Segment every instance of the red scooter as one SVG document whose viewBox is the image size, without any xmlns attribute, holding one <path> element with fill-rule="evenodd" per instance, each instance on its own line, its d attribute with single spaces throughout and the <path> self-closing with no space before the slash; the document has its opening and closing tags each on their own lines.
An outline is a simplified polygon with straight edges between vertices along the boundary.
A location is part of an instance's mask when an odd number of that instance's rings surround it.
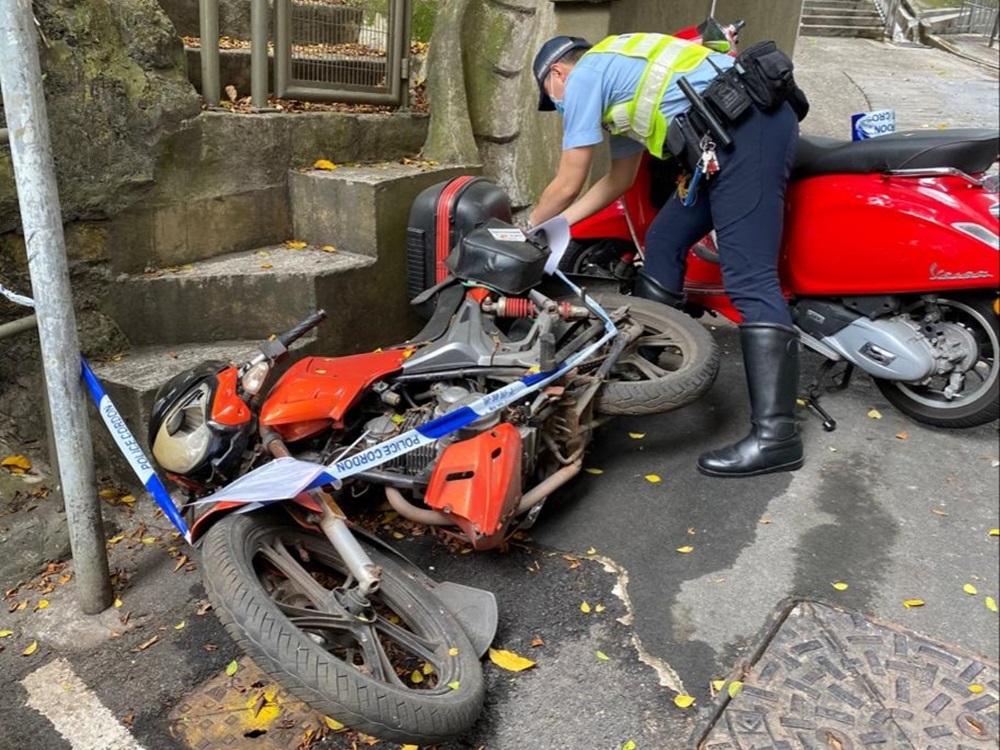
<svg viewBox="0 0 1000 750">
<path fill-rule="evenodd" d="M 859 142 L 802 136 L 789 186 L 780 263 L 781 281 L 804 345 L 826 358 L 808 390 L 807 403 L 823 417 L 825 429 L 834 430 L 836 423 L 817 403 L 823 383 L 845 388 L 855 367 L 871 374 L 881 392 L 896 408 L 917 421 L 942 427 L 973 427 L 1000 417 L 997 362 L 1000 271 L 998 260 L 998 200 L 996 175 L 985 175 L 997 159 L 1000 134 L 991 128 L 903 132 Z M 566 272 L 614 279 L 627 292 L 643 259 L 645 231 L 674 189 L 677 165 L 646 156 L 633 187 L 620 199 L 572 227 L 573 242 L 561 265 Z M 711 234 L 690 250 L 685 279 L 686 309 L 696 316 L 708 312 L 739 323 L 741 317 L 725 294 L 715 245 Z"/>
</svg>

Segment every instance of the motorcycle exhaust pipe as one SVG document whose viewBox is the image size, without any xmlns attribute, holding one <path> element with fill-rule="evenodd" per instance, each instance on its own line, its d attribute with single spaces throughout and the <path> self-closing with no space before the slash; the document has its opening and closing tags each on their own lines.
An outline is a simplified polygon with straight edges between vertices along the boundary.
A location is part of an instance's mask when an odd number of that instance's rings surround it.
<svg viewBox="0 0 1000 750">
<path fill-rule="evenodd" d="M 556 490 L 568 482 L 582 470 L 582 458 L 558 470 L 523 495 L 514 515 L 521 515 L 545 499 Z M 419 508 L 405 499 L 400 490 L 394 487 L 385 486 L 384 490 L 391 507 L 402 516 L 412 521 L 426 525 L 437 526 L 454 525 L 454 520 L 447 514 L 428 509 Z"/>
</svg>

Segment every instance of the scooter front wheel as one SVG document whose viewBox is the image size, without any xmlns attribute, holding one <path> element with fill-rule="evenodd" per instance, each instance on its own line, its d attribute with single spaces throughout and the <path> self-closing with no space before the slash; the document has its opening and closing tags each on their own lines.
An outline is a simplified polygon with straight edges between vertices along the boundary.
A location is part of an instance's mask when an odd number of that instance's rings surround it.
<svg viewBox="0 0 1000 750">
<path fill-rule="evenodd" d="M 961 375 L 961 387 L 956 389 L 951 385 L 948 375 L 931 377 L 926 383 L 914 384 L 875 379 L 876 386 L 894 407 L 916 421 L 943 428 L 968 428 L 988 423 L 1000 417 L 1000 364 L 996 358 L 1000 347 L 1000 337 L 997 314 L 994 309 L 995 297 L 961 298 L 963 299 L 938 298 L 935 303 L 941 314 L 941 324 L 959 326 L 966 331 L 973 341 L 967 368 Z M 912 312 L 913 319 L 919 321 L 924 313 L 922 302 Z"/>
<path fill-rule="evenodd" d="M 469 729 L 479 716 L 484 698 L 484 680 L 477 654 L 458 621 L 406 566 L 367 544 L 366 552 L 382 572 L 380 589 L 369 598 L 369 606 L 359 610 L 350 592 L 353 581 L 344 562 L 326 538 L 280 523 L 280 516 L 259 514 L 229 515 L 206 533 L 202 564 L 206 589 L 218 616 L 238 645 L 281 685 L 316 710 L 364 733 L 401 743 L 434 744 L 453 739 Z"/>
</svg>

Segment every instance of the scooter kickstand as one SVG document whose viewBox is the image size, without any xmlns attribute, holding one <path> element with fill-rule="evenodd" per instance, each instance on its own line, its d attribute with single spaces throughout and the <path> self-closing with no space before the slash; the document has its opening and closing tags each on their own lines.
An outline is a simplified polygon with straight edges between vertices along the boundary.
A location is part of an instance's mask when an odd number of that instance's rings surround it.
<svg viewBox="0 0 1000 750">
<path fill-rule="evenodd" d="M 826 375 L 835 363 L 831 360 L 825 360 L 808 387 L 807 394 L 802 400 L 804 404 L 822 419 L 822 426 L 825 431 L 832 432 L 837 428 L 837 421 L 820 405 L 819 401 L 822 391 L 822 381 Z M 846 381 L 850 380 L 850 369 L 846 374 Z M 838 386 L 837 390 L 847 386 L 845 382 L 842 386 Z"/>
</svg>

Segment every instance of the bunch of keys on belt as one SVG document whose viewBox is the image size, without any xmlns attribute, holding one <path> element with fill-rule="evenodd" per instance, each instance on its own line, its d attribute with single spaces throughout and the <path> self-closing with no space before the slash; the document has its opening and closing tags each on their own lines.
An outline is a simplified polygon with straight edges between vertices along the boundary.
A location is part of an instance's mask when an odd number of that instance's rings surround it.
<svg viewBox="0 0 1000 750">
<path fill-rule="evenodd" d="M 698 165 L 705 178 L 709 179 L 721 170 L 716 154 L 716 145 L 707 134 L 702 139 L 700 145 L 702 149 L 702 154 Z"/>
</svg>

